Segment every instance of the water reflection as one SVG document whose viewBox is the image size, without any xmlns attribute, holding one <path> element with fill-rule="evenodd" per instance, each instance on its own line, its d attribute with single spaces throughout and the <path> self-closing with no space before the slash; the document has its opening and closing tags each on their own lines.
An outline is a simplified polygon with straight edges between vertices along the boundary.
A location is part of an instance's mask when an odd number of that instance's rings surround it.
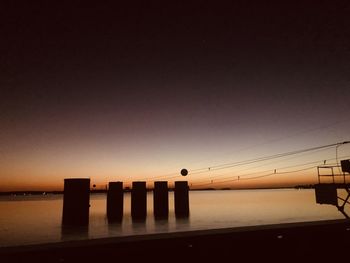
<svg viewBox="0 0 350 263">
<path fill-rule="evenodd" d="M 175 222 L 176 222 L 175 227 L 176 231 L 185 231 L 190 229 L 191 227 L 190 221 L 190 217 L 189 216 L 187 217 L 178 217 L 177 215 Z"/>
<path fill-rule="evenodd" d="M 169 232 L 169 222 L 168 218 L 164 219 L 162 219 L 155 217 L 154 220 L 154 227 L 156 232 Z"/>
<path fill-rule="evenodd" d="M 80 239 L 87 239 L 89 235 L 89 227 L 87 226 L 66 226 L 62 225 L 61 230 L 61 241 L 66 241 Z"/>
<path fill-rule="evenodd" d="M 62 216 L 62 196 L 49 197 L 45 196 L 35 197 L 39 200 L 24 201 L 22 199 L 16 200 L 6 197 L 0 197 L 0 246 L 9 246 L 70 240 L 78 240 L 88 238 L 150 234 L 165 232 L 170 232 L 243 226 L 320 220 L 337 219 L 343 219 L 342 215 L 332 206 L 315 204 L 315 194 L 313 190 L 300 190 L 287 189 L 283 190 L 252 190 L 230 191 L 190 191 L 190 216 L 186 218 L 176 218 L 174 209 L 173 194 L 169 194 L 169 215 L 167 220 L 155 220 L 153 213 L 153 198 L 151 192 L 147 197 L 147 217 L 145 222 L 134 222 L 131 217 L 131 200 L 129 192 L 125 194 L 124 205 L 124 215 L 121 222 L 109 222 L 106 217 L 106 194 L 100 194 L 92 195 L 90 199 L 91 206 L 90 210 L 89 227 L 67 228 L 61 228 Z"/>
<path fill-rule="evenodd" d="M 147 232 L 147 224 L 146 226 L 147 219 L 136 219 L 132 218 L 132 222 L 131 226 L 133 234 L 139 235 L 145 232 Z"/>
<path fill-rule="evenodd" d="M 117 221 L 111 222 L 109 219 L 108 224 L 108 234 L 109 236 L 113 236 L 119 233 L 122 233 L 123 227 L 123 222 L 121 221 Z"/>
</svg>

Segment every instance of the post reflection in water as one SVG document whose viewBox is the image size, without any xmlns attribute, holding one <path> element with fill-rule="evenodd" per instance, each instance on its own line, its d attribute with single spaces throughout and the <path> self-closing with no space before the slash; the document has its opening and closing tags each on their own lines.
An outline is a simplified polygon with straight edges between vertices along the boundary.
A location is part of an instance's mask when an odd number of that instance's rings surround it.
<svg viewBox="0 0 350 263">
<path fill-rule="evenodd" d="M 310 189 L 301 190 L 289 189 L 278 189 L 274 190 L 251 190 L 229 191 L 190 191 L 190 214 L 188 218 L 176 218 L 174 208 L 174 192 L 169 192 L 169 213 L 168 220 L 155 220 L 153 214 L 153 193 L 147 192 L 147 217 L 145 223 L 132 222 L 131 213 L 131 198 L 130 193 L 125 193 L 124 200 L 124 213 L 123 220 L 119 223 L 109 223 L 106 214 L 106 194 L 92 194 L 90 198 L 90 205 L 89 224 L 88 228 L 62 228 L 62 209 L 63 195 L 57 195 L 16 197 L 0 197 L 0 225 L 0 246 L 11 246 L 52 242 L 58 242 L 64 240 L 78 240 L 86 238 L 95 238 L 150 234 L 165 232 L 187 231 L 205 229 L 213 229 L 257 225 L 312 221 L 335 219 L 343 219 L 343 217 L 334 206 L 316 204 L 314 190 Z"/>
<path fill-rule="evenodd" d="M 81 240 L 82 240 L 90 238 L 89 237 L 89 226 L 86 225 L 82 226 L 68 226 L 62 225 L 61 230 L 61 241 Z"/>
</svg>

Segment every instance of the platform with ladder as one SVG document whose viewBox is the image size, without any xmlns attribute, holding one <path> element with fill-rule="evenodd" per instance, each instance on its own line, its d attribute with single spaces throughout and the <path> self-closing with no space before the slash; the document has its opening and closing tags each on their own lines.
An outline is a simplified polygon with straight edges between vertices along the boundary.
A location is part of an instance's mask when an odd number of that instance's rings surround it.
<svg viewBox="0 0 350 263">
<path fill-rule="evenodd" d="M 350 198 L 350 160 L 342 160 L 340 165 L 323 165 L 317 167 L 318 177 L 318 184 L 315 185 L 315 189 L 316 201 L 319 204 L 328 204 L 336 206 L 339 211 L 347 218 L 350 218 L 349 215 L 345 212 L 345 208 L 346 204 L 350 204 L 349 200 Z M 345 198 L 339 196 L 338 190 L 345 190 L 346 194 Z"/>
</svg>

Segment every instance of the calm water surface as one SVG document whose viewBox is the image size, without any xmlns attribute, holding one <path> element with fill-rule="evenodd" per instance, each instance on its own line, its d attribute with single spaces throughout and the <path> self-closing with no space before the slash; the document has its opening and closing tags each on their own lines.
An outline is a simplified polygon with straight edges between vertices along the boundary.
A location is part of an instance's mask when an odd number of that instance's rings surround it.
<svg viewBox="0 0 350 263">
<path fill-rule="evenodd" d="M 314 190 L 278 189 L 280 190 L 246 190 L 214 191 L 190 191 L 190 217 L 186 219 L 176 219 L 174 213 L 174 202 L 173 193 L 169 192 L 169 204 L 170 210 L 168 220 L 154 220 L 153 213 L 153 197 L 151 192 L 147 195 L 148 216 L 144 223 L 132 223 L 130 207 L 131 202 L 130 193 L 126 193 L 124 197 L 124 215 L 122 223 L 108 223 L 106 216 L 106 194 L 92 194 L 90 201 L 90 222 L 88 228 L 62 229 L 61 222 L 63 199 L 63 195 L 29 196 L 22 196 L 0 197 L 0 247 L 72 240 L 90 239 L 104 237 L 136 235 L 205 229 L 212 229 L 241 226 L 322 220 L 344 218 L 335 207 L 327 205 L 319 205 L 315 203 Z"/>
</svg>

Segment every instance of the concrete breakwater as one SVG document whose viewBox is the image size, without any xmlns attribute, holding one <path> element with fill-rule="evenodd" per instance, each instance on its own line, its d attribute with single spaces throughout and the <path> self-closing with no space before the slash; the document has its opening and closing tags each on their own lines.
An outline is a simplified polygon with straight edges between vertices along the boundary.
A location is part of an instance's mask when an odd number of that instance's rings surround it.
<svg viewBox="0 0 350 263">
<path fill-rule="evenodd" d="M 64 193 L 63 206 L 62 225 L 88 225 L 89 221 L 89 209 L 90 179 L 86 178 L 70 178 L 64 180 Z M 123 216 L 124 200 L 123 196 L 124 192 L 123 186 L 123 182 L 110 182 L 107 194 L 107 202 L 106 213 L 109 221 L 121 221 Z M 131 196 L 131 213 L 133 220 L 145 220 L 147 215 L 147 193 L 146 182 L 142 181 L 137 181 L 132 183 Z M 169 190 L 167 181 L 156 181 L 154 184 L 153 195 L 154 193 L 154 215 L 156 219 L 163 219 L 168 217 L 169 207 L 169 203 L 168 194 Z M 176 181 L 174 189 L 174 204 L 176 217 L 189 217 L 189 189 L 187 181 Z"/>
</svg>

